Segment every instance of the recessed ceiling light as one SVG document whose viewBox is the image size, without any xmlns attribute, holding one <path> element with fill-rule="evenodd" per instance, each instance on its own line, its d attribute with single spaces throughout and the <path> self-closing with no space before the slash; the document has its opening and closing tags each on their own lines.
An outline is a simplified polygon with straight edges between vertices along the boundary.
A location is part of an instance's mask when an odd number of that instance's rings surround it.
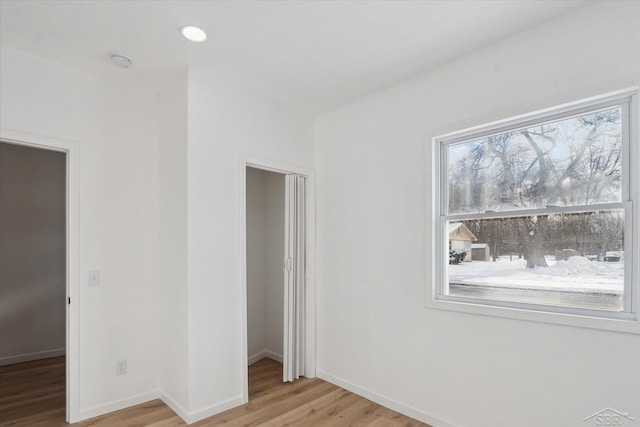
<svg viewBox="0 0 640 427">
<path fill-rule="evenodd" d="M 196 26 L 184 26 L 180 28 L 181 34 L 188 40 L 192 42 L 203 42 L 207 40 L 207 36 L 203 29 Z"/>
<path fill-rule="evenodd" d="M 129 69 L 134 63 L 134 61 L 130 58 L 124 55 L 120 54 L 111 54 L 110 58 L 111 64 L 119 68 Z"/>
</svg>

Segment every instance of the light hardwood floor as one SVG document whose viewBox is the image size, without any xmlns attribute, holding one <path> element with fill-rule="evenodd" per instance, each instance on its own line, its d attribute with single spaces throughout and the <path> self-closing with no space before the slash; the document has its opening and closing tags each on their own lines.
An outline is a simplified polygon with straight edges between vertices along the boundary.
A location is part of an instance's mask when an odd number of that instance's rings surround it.
<svg viewBox="0 0 640 427">
<path fill-rule="evenodd" d="M 282 365 L 269 359 L 264 359 L 249 367 L 249 403 L 198 422 L 194 426 L 404 426 L 429 426 L 397 413 L 322 380 L 304 378 L 292 383 L 282 383 Z M 64 380 L 65 360 L 61 357 L 0 367 L 0 426 L 41 426 L 52 427 L 65 426 L 65 397 Z M 72 425 L 79 426 L 129 427 L 140 426 L 169 427 L 186 425 L 183 421 L 159 399 L 146 403 L 91 419 Z"/>
</svg>

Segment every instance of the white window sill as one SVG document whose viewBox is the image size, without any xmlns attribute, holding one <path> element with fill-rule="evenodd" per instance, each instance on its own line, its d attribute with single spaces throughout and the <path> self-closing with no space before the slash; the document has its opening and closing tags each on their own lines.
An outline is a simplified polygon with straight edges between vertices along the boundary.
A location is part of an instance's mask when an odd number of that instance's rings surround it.
<svg viewBox="0 0 640 427">
<path fill-rule="evenodd" d="M 439 309 L 471 314 L 496 317 L 524 321 L 529 321 L 560 325 L 637 334 L 640 334 L 640 323 L 636 314 L 624 314 L 630 318 L 620 319 L 606 318 L 583 315 L 551 312 L 529 309 L 488 305 L 477 303 L 438 299 L 434 299 L 431 295 L 428 295 L 425 304 L 428 309 Z"/>
</svg>

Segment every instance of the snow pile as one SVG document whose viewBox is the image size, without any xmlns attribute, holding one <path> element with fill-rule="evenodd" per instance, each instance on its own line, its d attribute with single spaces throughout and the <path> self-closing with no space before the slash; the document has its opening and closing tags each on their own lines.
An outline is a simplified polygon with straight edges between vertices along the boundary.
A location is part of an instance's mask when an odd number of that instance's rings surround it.
<svg viewBox="0 0 640 427">
<path fill-rule="evenodd" d="M 526 260 L 519 259 L 500 258 L 497 262 L 487 261 L 481 261 L 463 262 L 458 265 L 449 265 L 448 270 L 450 283 L 523 289 L 538 289 L 580 292 L 593 292 L 622 293 L 624 286 L 624 262 L 610 262 L 590 261 L 587 257 L 575 256 L 566 261 L 556 261 L 551 257 L 547 257 L 548 268 L 542 267 L 526 268 Z"/>
<path fill-rule="evenodd" d="M 618 275 L 619 269 L 617 266 L 600 262 L 592 261 L 585 257 L 579 256 L 574 256 L 565 261 L 558 261 L 553 265 L 548 268 L 547 274 L 555 276 L 583 276 L 606 275 Z"/>
</svg>

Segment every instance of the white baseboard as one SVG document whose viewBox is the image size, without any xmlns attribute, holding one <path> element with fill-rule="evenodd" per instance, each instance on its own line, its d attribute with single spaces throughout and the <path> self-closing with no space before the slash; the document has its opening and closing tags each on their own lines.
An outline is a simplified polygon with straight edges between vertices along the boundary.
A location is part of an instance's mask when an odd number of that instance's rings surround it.
<svg viewBox="0 0 640 427">
<path fill-rule="evenodd" d="M 180 417 L 185 423 L 189 424 L 188 419 L 189 421 L 189 415 L 188 411 L 179 404 L 170 396 L 163 392 L 162 392 L 160 397 L 162 401 Z"/>
<path fill-rule="evenodd" d="M 402 403 L 393 399 L 370 390 L 333 375 L 318 368 L 316 372 L 317 377 L 336 385 L 383 406 L 435 427 L 455 427 L 454 423 L 450 421 L 422 411 L 414 407 Z"/>
<path fill-rule="evenodd" d="M 205 407 L 196 411 L 190 412 L 187 417 L 187 419 L 182 418 L 187 424 L 191 424 L 201 420 L 225 411 L 240 405 L 244 403 L 242 396 L 238 396 L 228 400 Z"/>
<path fill-rule="evenodd" d="M 132 406 L 144 403 L 153 400 L 162 398 L 162 393 L 158 390 L 153 390 L 148 392 L 142 393 L 124 398 L 115 400 L 107 403 L 85 408 L 81 408 L 78 412 L 77 419 L 71 420 L 69 421 L 73 423 L 91 418 L 102 415 Z"/>
<path fill-rule="evenodd" d="M 184 421 L 188 425 L 238 406 L 244 403 L 241 395 L 240 396 L 215 404 L 206 407 L 193 412 L 189 412 L 168 395 L 160 390 L 154 390 L 149 392 L 143 393 L 92 407 L 80 409 L 78 415 L 73 419 L 69 421 L 74 423 L 144 403 L 156 399 L 160 399 Z"/>
<path fill-rule="evenodd" d="M 65 348 L 56 349 L 43 351 L 30 353 L 11 356 L 0 357 L 0 366 L 30 361 L 35 360 L 44 359 L 54 357 L 62 356 L 66 354 Z"/>
<path fill-rule="evenodd" d="M 269 350 L 265 349 L 253 355 L 248 358 L 248 365 L 251 365 L 264 358 L 269 358 L 278 362 L 282 363 L 283 359 L 282 355 Z"/>
<path fill-rule="evenodd" d="M 160 398 L 171 409 L 188 425 L 235 407 L 244 403 L 241 396 L 233 398 L 223 402 L 211 405 L 193 412 L 189 412 L 171 397 L 165 393 L 162 393 Z"/>
</svg>

